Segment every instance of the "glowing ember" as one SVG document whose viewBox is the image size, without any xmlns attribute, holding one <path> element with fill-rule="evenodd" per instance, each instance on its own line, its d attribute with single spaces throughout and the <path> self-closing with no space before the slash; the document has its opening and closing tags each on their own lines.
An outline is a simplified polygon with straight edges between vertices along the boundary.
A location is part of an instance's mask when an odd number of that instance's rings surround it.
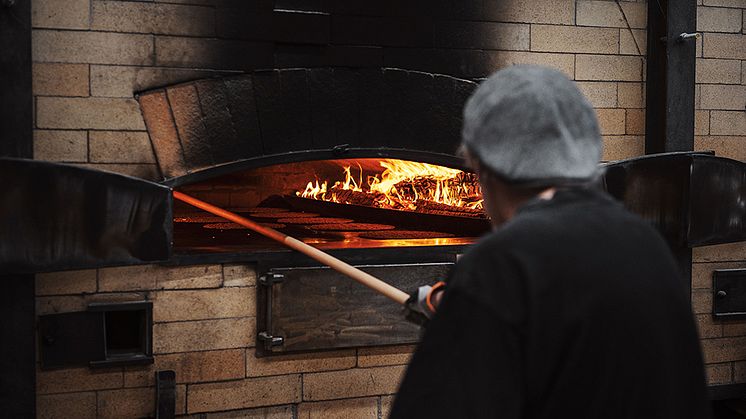
<svg viewBox="0 0 746 419">
<path fill-rule="evenodd" d="M 364 183 L 362 167 L 358 164 L 354 170 L 352 166 L 345 166 L 342 173 L 344 180 L 335 182 L 329 187 L 330 181 L 326 180 L 322 181 L 316 180 L 308 183 L 305 190 L 296 192 L 297 196 L 313 199 L 347 204 L 364 205 L 390 209 L 395 209 L 454 215 L 479 216 L 483 213 L 481 192 L 476 175 L 455 169 L 424 163 L 390 159 L 385 159 L 378 162 L 383 169 L 381 173 L 366 177 Z"/>
</svg>

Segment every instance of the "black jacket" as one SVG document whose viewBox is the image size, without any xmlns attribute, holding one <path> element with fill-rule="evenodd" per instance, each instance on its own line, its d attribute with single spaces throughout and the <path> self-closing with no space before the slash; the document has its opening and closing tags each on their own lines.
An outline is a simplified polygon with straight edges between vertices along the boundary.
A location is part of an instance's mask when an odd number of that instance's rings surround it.
<svg viewBox="0 0 746 419">
<path fill-rule="evenodd" d="M 475 245 L 456 265 L 436 316 L 432 319 L 406 373 L 392 410 L 391 418 L 558 418 L 701 419 L 709 417 L 704 371 L 698 338 L 685 286 L 665 242 L 656 231 L 602 192 L 584 189 L 560 190 L 551 201 L 533 200 L 522 207 L 513 219 Z"/>
</svg>

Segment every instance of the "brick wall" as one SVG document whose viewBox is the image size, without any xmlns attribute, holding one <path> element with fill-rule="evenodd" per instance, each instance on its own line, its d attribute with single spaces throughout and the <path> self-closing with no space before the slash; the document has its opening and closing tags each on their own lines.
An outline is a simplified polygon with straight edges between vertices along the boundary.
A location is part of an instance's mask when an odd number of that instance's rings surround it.
<svg viewBox="0 0 746 419">
<path fill-rule="evenodd" d="M 155 364 L 143 367 L 120 367 L 97 370 L 78 368 L 37 372 L 37 381 L 39 418 L 141 417 L 153 414 L 155 405 L 154 374 L 157 370 L 175 370 L 177 386 L 177 413 L 184 414 L 239 410 L 242 417 L 303 418 L 354 417 L 359 418 L 378 418 L 386 412 L 412 350 L 409 346 L 345 350 L 306 355 L 287 355 L 258 359 L 254 356 L 255 338 L 255 275 L 252 267 L 238 264 L 177 267 L 139 266 L 43 274 L 37 275 L 37 315 L 82 310 L 91 302 L 133 301 L 147 299 L 153 302 L 153 344 Z"/>
<path fill-rule="evenodd" d="M 739 160 L 746 161 L 746 148 L 743 144 L 746 140 L 746 99 L 746 18 L 746 2 L 730 0 L 699 0 L 697 30 L 703 33 L 703 38 L 698 42 L 696 72 L 696 86 L 695 150 L 714 150 L 718 155 Z"/>
</svg>

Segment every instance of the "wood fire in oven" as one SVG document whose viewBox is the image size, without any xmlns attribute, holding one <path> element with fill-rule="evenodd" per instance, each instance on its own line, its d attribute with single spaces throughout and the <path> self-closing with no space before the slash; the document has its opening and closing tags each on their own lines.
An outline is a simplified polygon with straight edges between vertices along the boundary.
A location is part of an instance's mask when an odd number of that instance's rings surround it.
<svg viewBox="0 0 746 419">
<path fill-rule="evenodd" d="M 459 169 L 426 163 L 388 158 L 358 158 L 287 163 L 237 172 L 179 188 L 183 192 L 232 211 L 270 228 L 276 229 L 317 247 L 325 249 L 447 245 L 461 245 L 470 243 L 489 229 L 489 223 L 482 206 L 481 192 L 475 175 Z M 277 249 L 276 244 L 242 226 L 188 207 L 176 206 L 174 214 L 174 246 L 181 251 L 270 250 Z"/>
</svg>

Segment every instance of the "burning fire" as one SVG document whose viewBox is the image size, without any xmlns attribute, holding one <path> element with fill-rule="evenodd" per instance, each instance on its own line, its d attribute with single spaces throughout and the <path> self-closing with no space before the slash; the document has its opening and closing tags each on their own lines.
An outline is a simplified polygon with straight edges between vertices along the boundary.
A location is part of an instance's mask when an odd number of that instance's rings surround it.
<svg viewBox="0 0 746 419">
<path fill-rule="evenodd" d="M 481 192 L 476 176 L 459 170 L 430 164 L 392 159 L 382 159 L 379 163 L 384 170 L 379 174 L 364 177 L 362 168 L 359 163 L 355 171 L 351 165 L 343 168 L 344 181 L 336 181 L 329 187 L 330 181 L 326 180 L 322 181 L 316 180 L 308 183 L 304 191 L 295 192 L 300 197 L 339 203 L 374 206 L 381 208 L 440 213 L 454 213 L 449 215 L 477 215 L 483 211 Z"/>
</svg>

